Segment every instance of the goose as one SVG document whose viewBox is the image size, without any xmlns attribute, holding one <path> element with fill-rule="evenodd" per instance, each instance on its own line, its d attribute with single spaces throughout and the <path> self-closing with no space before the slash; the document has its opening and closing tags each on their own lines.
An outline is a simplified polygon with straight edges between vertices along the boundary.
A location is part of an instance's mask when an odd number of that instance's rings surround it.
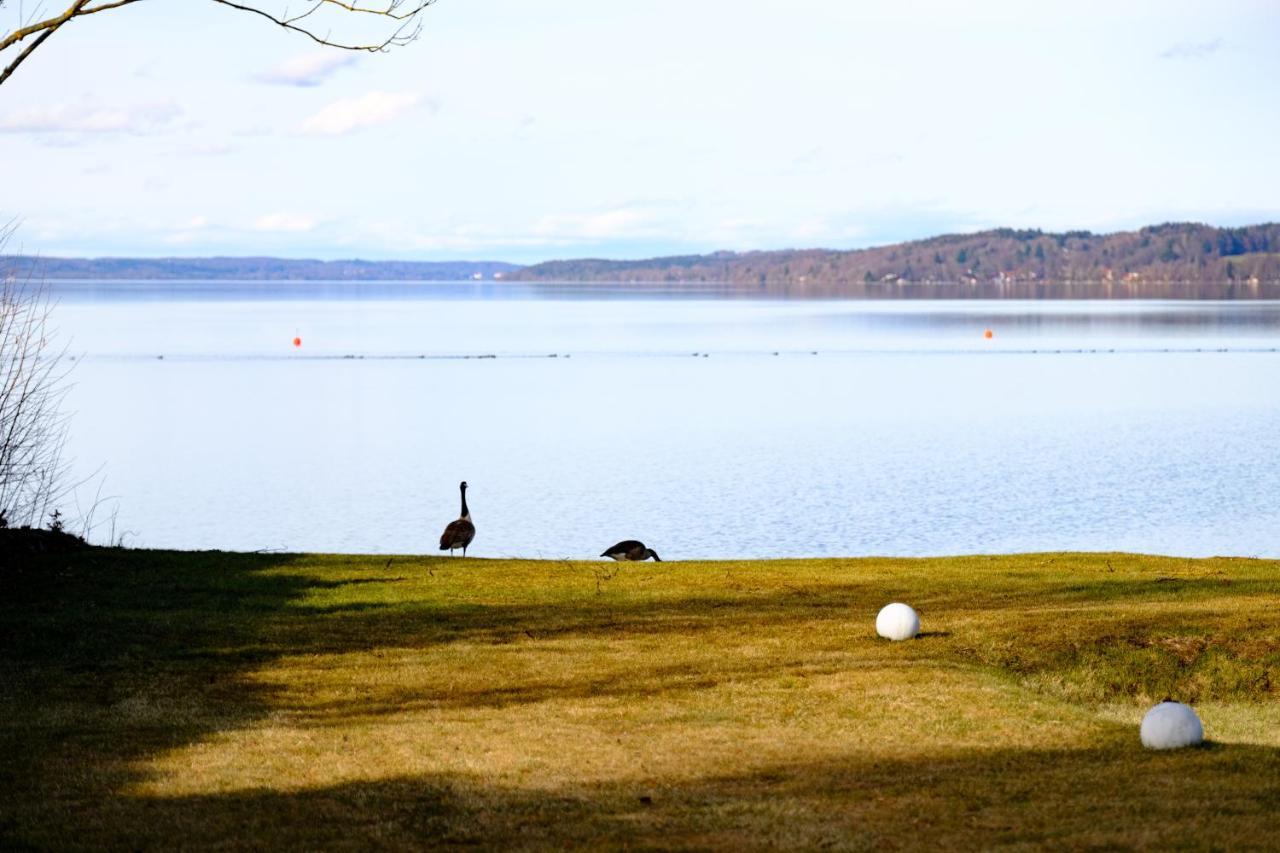
<svg viewBox="0 0 1280 853">
<path fill-rule="evenodd" d="M 659 555 L 651 549 L 646 547 L 642 542 L 635 540 L 624 540 L 609 548 L 599 556 L 608 557 L 616 561 L 643 561 L 651 557 L 656 561 L 661 561 Z"/>
<path fill-rule="evenodd" d="M 475 527 L 471 519 L 466 500 L 467 483 L 463 480 L 460 484 L 461 500 L 461 514 L 459 518 L 449 523 L 442 534 L 440 541 L 440 550 L 449 550 L 451 555 L 455 548 L 461 548 L 465 557 L 467 548 L 475 536 Z"/>
</svg>

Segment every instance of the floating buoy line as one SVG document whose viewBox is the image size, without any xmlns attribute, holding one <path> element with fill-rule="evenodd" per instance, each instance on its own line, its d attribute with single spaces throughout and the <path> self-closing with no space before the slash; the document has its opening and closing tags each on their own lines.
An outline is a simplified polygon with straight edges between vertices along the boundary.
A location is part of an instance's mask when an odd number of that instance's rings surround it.
<svg viewBox="0 0 1280 853">
<path fill-rule="evenodd" d="M 629 358 L 686 358 L 735 357 L 836 356 L 972 356 L 995 357 L 1025 355 L 1103 355 L 1196 354 L 1280 354 L 1280 346 L 1264 347 L 1131 347 L 986 349 L 929 349 L 785 350 L 730 350 L 719 352 L 623 352 L 595 351 L 572 353 L 423 353 L 416 354 L 316 353 L 217 355 L 211 354 L 149 353 L 65 356 L 66 360 L 135 360 L 140 359 L 184 361 L 376 361 L 538 359 L 570 359 L 574 357 Z"/>
</svg>

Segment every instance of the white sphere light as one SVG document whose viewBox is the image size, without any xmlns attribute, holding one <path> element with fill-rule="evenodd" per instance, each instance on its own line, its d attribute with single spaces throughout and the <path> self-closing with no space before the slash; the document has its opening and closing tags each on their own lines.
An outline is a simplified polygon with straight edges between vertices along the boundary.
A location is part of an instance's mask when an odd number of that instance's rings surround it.
<svg viewBox="0 0 1280 853">
<path fill-rule="evenodd" d="M 1147 712 L 1142 721 L 1140 728 L 1140 740 L 1145 747 L 1158 750 L 1175 749 L 1202 744 L 1203 740 L 1203 730 L 1201 722 L 1194 710 L 1187 705 L 1171 701 L 1165 701 L 1156 705 Z"/>
<path fill-rule="evenodd" d="M 878 635 L 893 641 L 901 641 L 914 638 L 920 631 L 920 620 L 915 610 L 907 604 L 899 603 L 891 603 L 881 609 L 876 619 L 876 630 Z"/>
</svg>

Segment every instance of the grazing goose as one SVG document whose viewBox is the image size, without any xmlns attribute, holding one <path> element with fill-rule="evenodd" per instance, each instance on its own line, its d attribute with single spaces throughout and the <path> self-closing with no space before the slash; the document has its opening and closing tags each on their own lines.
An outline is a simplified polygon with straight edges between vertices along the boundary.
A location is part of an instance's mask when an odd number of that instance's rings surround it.
<svg viewBox="0 0 1280 853">
<path fill-rule="evenodd" d="M 475 527 L 472 522 L 466 500 L 467 483 L 463 481 L 460 485 L 461 499 L 461 514 L 459 518 L 449 523 L 442 535 L 440 541 L 440 550 L 450 550 L 451 556 L 454 549 L 461 548 L 465 557 L 467 548 L 475 536 Z"/>
<path fill-rule="evenodd" d="M 625 540 L 616 544 L 605 551 L 599 556 L 611 558 L 616 561 L 643 561 L 651 557 L 656 561 L 662 561 L 655 551 L 646 547 L 643 543 L 636 540 Z"/>
</svg>

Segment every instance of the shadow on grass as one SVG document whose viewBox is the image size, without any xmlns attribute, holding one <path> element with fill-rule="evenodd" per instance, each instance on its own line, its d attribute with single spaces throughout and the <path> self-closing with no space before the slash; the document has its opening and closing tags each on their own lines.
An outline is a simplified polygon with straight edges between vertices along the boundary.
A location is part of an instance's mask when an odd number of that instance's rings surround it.
<svg viewBox="0 0 1280 853">
<path fill-rule="evenodd" d="M 73 553 L 35 555 L 0 573 L 0 782 L 0 847 L 21 849 L 34 826 L 27 819 L 53 801 L 64 805 L 55 818 L 65 826 L 67 844 L 92 827 L 91 804 L 111 802 L 115 792 L 137 779 L 130 766 L 141 758 L 191 742 L 213 731 L 239 727 L 270 711 L 271 694 L 241 677 L 284 651 L 262 644 L 262 623 L 322 581 L 268 572 L 293 561 L 289 555 L 158 552 L 94 548 Z"/>
<path fill-rule="evenodd" d="M 827 583 L 814 587 L 795 586 L 763 592 L 710 586 L 680 599 L 640 595 L 623 599 L 589 594 L 585 575 L 582 596 L 554 602 L 516 603 L 359 602 L 331 605 L 309 605 L 281 614 L 266 627 L 273 639 L 293 653 L 340 653 L 386 647 L 421 647 L 458 642 L 505 644 L 521 640 L 679 633 L 807 623 L 817 620 L 866 620 L 869 627 L 884 599 L 883 582 Z M 920 608 L 923 619 L 943 610 L 1026 609 L 1041 607 L 1099 606 L 1108 601 L 1113 608 L 1101 607 L 1097 619 L 1116 621 L 1115 602 L 1146 599 L 1177 606 L 1184 598 L 1175 590 L 1145 580 L 1113 581 L 1103 586 L 1041 582 L 1037 587 L 1024 582 L 998 597 L 982 592 L 959 589 L 939 596 L 925 580 L 899 582 L 921 590 L 917 598 L 930 606 Z M 1273 599 L 1280 591 L 1280 579 L 1240 581 L 1226 589 L 1219 580 L 1187 581 L 1181 586 L 1189 601 L 1215 596 Z M 953 639 L 954 631 L 933 629 L 922 632 L 919 638 L 933 640 Z M 316 631 L 311 615 L 327 617 L 324 632 Z M 1159 611 L 1146 619 L 1170 623 L 1170 613 Z M 1202 618 L 1196 613 L 1186 623 L 1197 624 Z M 1129 616 L 1134 624 L 1143 622 L 1143 617 Z"/>
<path fill-rule="evenodd" d="M 486 849 L 538 848 L 745 849 L 980 849 L 1005 845 L 1079 849 L 1190 848 L 1273 849 L 1280 841 L 1274 810 L 1280 796 L 1280 750 L 1238 745 L 1157 755 L 1117 740 L 1091 750 L 998 750 L 937 757 L 889 760 L 854 755 L 825 761 L 766 765 L 692 779 L 645 778 L 623 782 L 518 785 L 448 774 L 346 782 L 298 791 L 255 790 L 173 798 L 119 797 L 96 834 L 72 836 L 49 826 L 35 839 L 47 846 L 161 849 L 175 845 L 229 849 L 291 849 L 468 847 Z"/>
<path fill-rule="evenodd" d="M 0 573 L 0 847 L 166 848 L 175 846 L 292 847 L 446 844 L 614 844 L 638 837 L 643 844 L 709 846 L 893 846 L 890 829 L 912 828 L 913 838 L 945 840 L 945 832 L 990 832 L 989 838 L 1094 844 L 1079 810 L 1134 814 L 1139 805 L 1186 827 L 1169 802 L 1146 793 L 1200 797 L 1198 784 L 1249 792 L 1220 806 L 1253 819 L 1249 797 L 1278 801 L 1276 751 L 1230 747 L 1165 761 L 1115 747 L 1095 753 L 987 753 L 955 759 L 889 763 L 871 760 L 788 766 L 711 779 L 532 790 L 482 783 L 470 777 L 434 777 L 345 783 L 303 792 L 247 792 L 169 799 L 126 796 L 147 759 L 222 731 L 243 729 L 286 704 L 270 686 L 248 676 L 281 657 L 394 648 L 425 649 L 456 642 L 503 644 L 527 641 L 781 631 L 867 613 L 868 631 L 884 581 L 843 583 L 769 591 L 617 600 L 584 587 L 582 596 L 543 604 L 447 604 L 421 600 L 313 606 L 304 603 L 314 591 L 403 580 L 407 573 L 444 562 L 398 560 L 386 576 L 315 577 L 274 571 L 297 563 L 295 555 L 96 550 L 43 556 L 25 571 Z M 308 709 L 317 724 L 425 707 L 494 707 L 559 698 L 650 695 L 772 675 L 788 662 L 775 657 L 765 664 L 725 662 L 712 673 L 690 665 L 651 663 L 643 671 L 438 695 L 422 691 L 384 694 Z M 1222 581 L 1189 579 L 1178 585 L 1141 579 L 1108 584 L 1107 596 L 1131 597 L 1221 593 Z M 1097 587 L 1042 584 L 1039 595 L 1025 580 L 1000 601 L 1093 601 Z M 1231 595 L 1275 594 L 1275 583 L 1247 580 L 1232 584 Z M 1144 817 L 1143 844 L 1174 837 Z M 1018 805 L 1044 801 L 1044 830 Z M 1096 792 L 1125 783 L 1136 788 L 1099 803 Z M 968 592 L 955 589 L 938 607 L 965 600 Z M 1208 805 L 1192 813 L 1218 827 Z M 952 631 L 934 631 L 929 639 L 950 644 Z M 1078 826 L 1079 835 L 1054 836 L 1064 826 Z M 1104 833 L 1097 844 L 1128 844 Z M 1103 782 L 1096 790 L 1085 783 L 1091 774 Z"/>
</svg>

